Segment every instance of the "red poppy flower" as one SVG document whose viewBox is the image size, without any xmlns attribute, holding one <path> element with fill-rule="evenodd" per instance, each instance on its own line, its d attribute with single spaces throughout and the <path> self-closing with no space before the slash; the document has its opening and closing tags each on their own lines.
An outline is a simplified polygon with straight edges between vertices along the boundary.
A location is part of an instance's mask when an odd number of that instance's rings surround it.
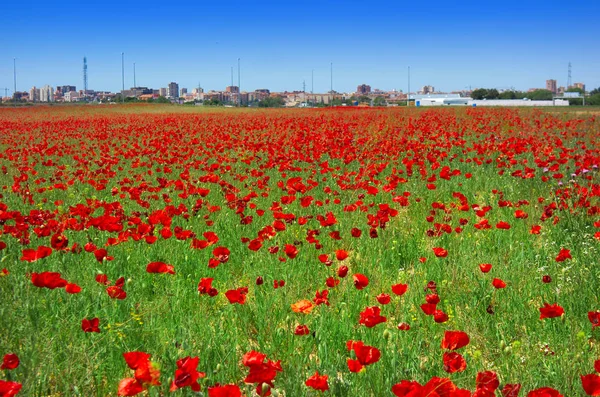
<svg viewBox="0 0 600 397">
<path fill-rule="evenodd" d="M 598 373 L 600 373 L 600 360 L 596 360 L 594 363 L 594 370 Z"/>
<path fill-rule="evenodd" d="M 347 349 L 354 351 L 357 358 L 354 360 L 348 358 L 347 361 L 348 367 L 351 372 L 359 372 L 366 366 L 375 363 L 380 360 L 381 352 L 377 348 L 370 346 L 364 345 L 363 341 L 347 341 Z"/>
<path fill-rule="evenodd" d="M 459 389 L 451 380 L 447 378 L 443 378 L 433 377 L 423 387 L 420 395 L 416 396 L 423 397 L 432 397 L 437 395 L 441 397 L 470 397 L 471 393 L 468 391 L 463 389 Z"/>
<path fill-rule="evenodd" d="M 588 318 L 589 320 L 592 324 L 592 328 L 600 326 L 600 311 L 596 311 L 592 312 L 588 312 Z"/>
<path fill-rule="evenodd" d="M 343 265 L 339 267 L 337 271 L 338 277 L 342 278 L 346 277 L 347 273 L 348 273 L 349 269 L 347 266 Z"/>
<path fill-rule="evenodd" d="M 328 382 L 328 375 L 320 375 L 318 371 L 315 374 L 310 377 L 305 381 L 305 385 L 312 388 L 313 389 L 321 391 L 326 391 L 329 389 Z"/>
<path fill-rule="evenodd" d="M 180 388 L 189 387 L 195 392 L 200 392 L 200 386 L 198 383 L 198 379 L 206 377 L 205 373 L 197 371 L 197 367 L 200 359 L 197 356 L 192 358 L 188 356 L 178 360 L 176 364 L 177 368 L 174 375 L 174 379 L 170 387 L 170 391 L 172 392 Z"/>
<path fill-rule="evenodd" d="M 433 315 L 436 310 L 437 306 L 437 304 L 433 304 L 425 303 L 420 306 L 421 309 L 425 315 Z"/>
<path fill-rule="evenodd" d="M 336 253 L 336 258 L 338 261 L 342 261 L 346 259 L 348 256 L 348 252 L 344 250 L 337 250 Z"/>
<path fill-rule="evenodd" d="M 94 318 L 89 320 L 87 319 L 83 319 L 82 322 L 81 327 L 84 332 L 91 332 L 100 333 L 99 324 L 99 320 L 98 318 Z"/>
<path fill-rule="evenodd" d="M 482 372 L 479 372 L 476 377 L 476 389 L 484 389 L 490 391 L 495 391 L 499 386 L 499 381 L 496 373 L 492 371 L 486 371 Z"/>
<path fill-rule="evenodd" d="M 214 259 L 218 260 L 220 263 L 224 263 L 228 261 L 229 260 L 230 252 L 228 248 L 220 246 L 214 249 L 213 252 Z"/>
<path fill-rule="evenodd" d="M 380 316 L 381 308 L 374 306 L 372 307 L 368 307 L 362 312 L 360 314 L 359 324 L 362 324 L 369 328 L 373 327 L 378 324 L 386 322 L 386 317 Z"/>
<path fill-rule="evenodd" d="M 51 247 L 56 250 L 62 250 L 68 247 L 68 240 L 65 236 L 58 234 L 54 234 L 51 238 Z"/>
<path fill-rule="evenodd" d="M 492 285 L 497 289 L 502 289 L 506 287 L 507 285 L 504 281 L 498 278 L 494 278 L 492 282 Z"/>
<path fill-rule="evenodd" d="M 433 314 L 434 320 L 437 323 L 443 323 L 447 321 L 448 321 L 449 317 L 446 313 L 441 310 L 435 310 Z"/>
<path fill-rule="evenodd" d="M 114 299 L 122 300 L 126 298 L 127 294 L 120 286 L 116 285 L 114 286 L 108 286 L 106 290 L 109 296 Z"/>
<path fill-rule="evenodd" d="M 557 261 L 555 262 L 562 262 L 568 259 L 572 259 L 572 257 L 570 253 L 570 250 L 563 248 L 561 248 L 561 249 L 555 260 Z"/>
<path fill-rule="evenodd" d="M 397 397 L 421 397 L 423 396 L 422 392 L 423 388 L 419 383 L 415 381 L 410 381 L 404 380 L 399 383 L 392 386 L 392 393 Z"/>
<path fill-rule="evenodd" d="M 426 303 L 436 305 L 440 302 L 440 299 L 438 295 L 434 293 L 435 294 L 429 294 L 425 296 Z"/>
<path fill-rule="evenodd" d="M 397 328 L 402 331 L 406 331 L 410 330 L 410 325 L 406 323 L 403 322 L 398 324 Z"/>
<path fill-rule="evenodd" d="M 243 397 L 239 386 L 232 384 L 222 386 L 218 384 L 208 388 L 208 397 Z"/>
<path fill-rule="evenodd" d="M 527 395 L 527 397 L 565 397 L 556 390 L 552 388 L 548 387 L 544 387 L 530 391 Z"/>
<path fill-rule="evenodd" d="M 97 274 L 95 278 L 96 282 L 97 282 L 101 284 L 108 285 L 109 283 L 107 275 L 103 274 Z"/>
<path fill-rule="evenodd" d="M 60 273 L 56 272 L 47 272 L 37 273 L 33 272 L 31 275 L 31 281 L 36 287 L 43 288 L 53 289 L 58 288 L 63 288 L 67 286 L 67 281 L 61 278 Z"/>
<path fill-rule="evenodd" d="M 461 354 L 454 352 L 445 352 L 443 355 L 443 361 L 444 371 L 451 373 L 461 372 L 465 370 L 467 365 L 465 360 Z"/>
<path fill-rule="evenodd" d="M 551 318 L 559 317 L 564 314 L 564 309 L 556 303 L 551 305 L 547 303 L 544 303 L 544 307 L 543 307 L 539 309 L 540 313 L 540 319 Z"/>
<path fill-rule="evenodd" d="M 379 303 L 383 305 L 386 305 L 390 303 L 391 299 L 390 295 L 383 293 L 382 293 L 378 295 L 377 296 L 376 298 Z"/>
<path fill-rule="evenodd" d="M 280 361 L 276 361 L 276 362 L 266 359 L 266 355 L 253 351 L 250 352 L 245 354 L 242 361 L 243 365 L 249 368 L 249 372 L 244 381 L 246 383 L 258 383 L 257 391 L 258 389 L 259 391 L 262 384 L 266 384 L 272 388 L 272 383 L 278 372 L 283 372 Z"/>
<path fill-rule="evenodd" d="M 295 247 L 297 246 L 290 244 L 286 244 L 284 250 L 285 254 L 289 257 L 287 258 L 294 259 L 298 254 L 298 248 Z"/>
<path fill-rule="evenodd" d="M 81 292 L 82 288 L 76 284 L 72 283 L 68 283 L 65 288 L 65 291 L 70 294 L 77 294 Z"/>
<path fill-rule="evenodd" d="M 456 350 L 468 345 L 470 341 L 469 336 L 465 332 L 459 331 L 445 331 L 443 340 L 442 338 L 441 349 Z"/>
<path fill-rule="evenodd" d="M 328 290 L 324 290 L 320 293 L 317 289 L 314 300 L 312 301 L 317 305 L 324 304 L 328 306 L 330 305 L 328 298 L 329 291 Z"/>
<path fill-rule="evenodd" d="M 449 252 L 445 249 L 440 247 L 435 247 L 434 246 L 433 251 L 436 257 L 441 258 L 439 257 L 443 258 L 447 257 L 448 253 Z"/>
<path fill-rule="evenodd" d="M 583 376 L 585 375 L 580 376 L 582 384 L 583 389 L 588 396 L 600 396 L 600 376 L 596 374 L 590 374 Z"/>
<path fill-rule="evenodd" d="M 199 283 L 198 286 L 198 291 L 202 294 L 206 294 L 212 297 L 216 296 L 218 293 L 217 289 L 212 287 L 212 284 L 213 278 L 202 278 Z"/>
<path fill-rule="evenodd" d="M 34 262 L 40 259 L 47 257 L 52 253 L 51 247 L 41 246 L 36 249 L 23 249 L 22 254 L 21 261 Z"/>
<path fill-rule="evenodd" d="M 351 231 L 351 233 L 352 237 L 357 238 L 359 238 L 361 236 L 362 232 L 360 229 L 356 228 L 352 228 Z"/>
<path fill-rule="evenodd" d="M 2 363 L 0 367 L 1 370 L 11 370 L 16 369 L 19 365 L 20 362 L 18 356 L 15 354 L 9 353 L 11 354 L 6 354 L 4 355 Z"/>
<path fill-rule="evenodd" d="M 258 251 L 262 246 L 263 245 L 261 240 L 257 238 L 250 241 L 249 245 L 248 243 L 248 248 L 253 251 Z"/>
<path fill-rule="evenodd" d="M 515 218 L 520 219 L 526 219 L 528 218 L 528 214 L 522 210 L 516 210 L 515 213 Z"/>
<path fill-rule="evenodd" d="M 492 265 L 490 264 L 480 264 L 479 267 L 482 273 L 487 273 L 492 269 Z"/>
<path fill-rule="evenodd" d="M 109 260 L 115 259 L 112 257 L 107 255 L 107 250 L 103 248 L 101 249 L 97 249 L 94 251 L 94 255 L 97 261 L 101 263 L 105 260 L 111 261 Z"/>
<path fill-rule="evenodd" d="M 369 282 L 369 280 L 365 275 L 357 273 L 353 275 L 353 279 L 354 285 L 356 289 L 361 290 L 368 286 Z"/>
<path fill-rule="evenodd" d="M 310 333 L 309 328 L 305 325 L 298 325 L 295 329 L 294 334 L 300 336 L 308 335 Z"/>
<path fill-rule="evenodd" d="M 118 388 L 118 396 L 134 396 L 144 391 L 145 390 L 142 384 L 134 378 L 127 378 L 120 381 Z"/>
<path fill-rule="evenodd" d="M 146 269 L 147 273 L 162 273 L 175 274 L 174 267 L 171 265 L 161 262 L 152 262 L 147 265 Z"/>
<path fill-rule="evenodd" d="M 326 286 L 329 288 L 333 288 L 340 284 L 340 282 L 341 281 L 332 277 L 328 277 L 326 281 Z"/>
<path fill-rule="evenodd" d="M 392 292 L 396 295 L 401 296 L 406 293 L 406 292 L 408 288 L 408 284 L 396 284 L 391 286 Z"/>
<path fill-rule="evenodd" d="M 521 384 L 506 384 L 503 388 L 501 392 L 502 393 L 502 397 L 518 397 L 521 388 Z"/>
<path fill-rule="evenodd" d="M 537 225 L 533 225 L 530 230 L 530 234 L 537 235 L 539 235 L 541 230 L 541 226 Z"/>
<path fill-rule="evenodd" d="M 502 229 L 507 230 L 511 228 L 510 224 L 506 223 L 508 222 L 501 221 L 497 223 L 496 228 L 498 229 Z"/>
<path fill-rule="evenodd" d="M 17 395 L 20 391 L 22 387 L 20 383 L 9 381 L 0 380 L 0 396 L 5 397 L 12 397 Z"/>
<path fill-rule="evenodd" d="M 544 275 L 542 278 L 542 282 L 545 283 L 550 283 L 552 280 L 550 276 L 548 275 Z"/>
<path fill-rule="evenodd" d="M 150 361 L 151 355 L 144 352 L 136 351 L 132 352 L 122 353 L 128 367 L 135 371 L 134 375 L 135 379 L 144 385 L 160 385 L 159 376 L 160 378 L 160 372 Z"/>
<path fill-rule="evenodd" d="M 238 304 L 244 304 L 246 300 L 246 296 L 248 292 L 248 288 L 246 287 L 241 287 L 234 290 L 228 290 L 225 294 L 225 295 L 231 304 L 237 303 Z"/>
</svg>

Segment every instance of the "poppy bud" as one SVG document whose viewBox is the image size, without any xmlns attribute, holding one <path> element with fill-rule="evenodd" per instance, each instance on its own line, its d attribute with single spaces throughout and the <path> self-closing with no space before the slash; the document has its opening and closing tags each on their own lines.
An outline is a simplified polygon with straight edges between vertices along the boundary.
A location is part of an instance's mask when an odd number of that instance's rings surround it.
<svg viewBox="0 0 600 397">
<path fill-rule="evenodd" d="M 256 280 L 256 285 L 262 285 L 264 281 L 262 277 L 263 276 L 258 276 Z"/>
<path fill-rule="evenodd" d="M 262 383 L 261 388 L 261 392 L 259 394 L 262 396 L 266 396 L 270 390 L 270 386 L 266 383 Z"/>
<path fill-rule="evenodd" d="M 387 340 L 389 339 L 391 335 L 388 329 L 385 329 L 383 333 L 383 338 Z"/>
<path fill-rule="evenodd" d="M 550 276 L 548 275 L 544 275 L 542 278 L 543 283 L 550 283 L 552 280 Z"/>
</svg>

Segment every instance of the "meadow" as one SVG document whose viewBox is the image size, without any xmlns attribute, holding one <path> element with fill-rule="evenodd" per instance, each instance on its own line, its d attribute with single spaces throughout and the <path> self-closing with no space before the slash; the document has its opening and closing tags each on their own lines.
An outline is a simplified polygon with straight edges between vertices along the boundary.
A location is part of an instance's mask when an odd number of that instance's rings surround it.
<svg viewBox="0 0 600 397">
<path fill-rule="evenodd" d="M 544 397 L 600 395 L 600 259 L 600 116 L 566 110 L 449 108 L 317 109 L 185 109 L 173 106 L 131 106 L 0 108 L 0 396 L 109 396 L 124 395 L 285 396 Z"/>
</svg>

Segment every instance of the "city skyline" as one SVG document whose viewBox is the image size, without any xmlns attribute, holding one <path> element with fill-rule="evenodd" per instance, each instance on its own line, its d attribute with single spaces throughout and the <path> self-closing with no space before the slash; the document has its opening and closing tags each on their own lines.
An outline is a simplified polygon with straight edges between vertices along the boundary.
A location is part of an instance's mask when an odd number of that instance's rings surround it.
<svg viewBox="0 0 600 397">
<path fill-rule="evenodd" d="M 571 15 L 591 16 L 600 11 L 600 4 L 578 1 L 557 5 L 535 1 L 524 5 L 513 0 L 492 6 L 469 1 L 450 4 L 435 2 L 426 6 L 385 3 L 378 11 L 355 2 L 321 4 L 314 2 L 286 5 L 264 2 L 258 4 L 230 3 L 228 8 L 214 4 L 198 6 L 157 6 L 143 7 L 137 2 L 122 5 L 113 1 L 103 2 L 104 8 L 95 10 L 93 5 L 64 1 L 60 5 L 4 4 L 8 31 L 17 33 L 5 40 L 0 58 L 0 89 L 8 88 L 13 91 L 13 58 L 17 58 L 17 91 L 27 91 L 33 86 L 83 85 L 83 56 L 88 57 L 88 89 L 118 92 L 121 87 L 121 52 L 125 59 L 125 87 L 134 87 L 133 67 L 136 63 L 136 86 L 163 87 L 170 81 L 177 81 L 181 87 L 195 88 L 199 84 L 206 90 L 220 90 L 231 84 L 231 67 L 237 68 L 237 59 L 241 58 L 241 89 L 251 91 L 260 88 L 282 91 L 302 90 L 303 80 L 310 91 L 314 69 L 314 92 L 327 92 L 330 88 L 330 66 L 333 62 L 333 89 L 340 92 L 352 92 L 358 84 L 366 83 L 381 90 L 407 90 L 407 67 L 411 66 L 411 84 L 415 87 L 430 85 L 447 92 L 479 87 L 525 90 L 534 87 L 544 88 L 546 79 L 557 80 L 559 86 L 567 86 L 567 64 L 572 63 L 573 82 L 585 82 L 588 90 L 600 86 L 600 55 L 594 52 L 599 43 L 589 22 L 572 23 Z M 44 35 L 22 27 L 47 18 L 54 19 L 58 16 L 60 21 L 44 30 Z M 169 29 L 160 17 L 169 14 L 179 17 L 179 24 Z M 78 21 L 76 29 L 63 29 L 63 25 L 71 20 Z M 115 16 L 111 9 L 117 3 L 120 11 Z M 493 18 L 489 13 L 499 14 L 507 18 Z"/>
</svg>

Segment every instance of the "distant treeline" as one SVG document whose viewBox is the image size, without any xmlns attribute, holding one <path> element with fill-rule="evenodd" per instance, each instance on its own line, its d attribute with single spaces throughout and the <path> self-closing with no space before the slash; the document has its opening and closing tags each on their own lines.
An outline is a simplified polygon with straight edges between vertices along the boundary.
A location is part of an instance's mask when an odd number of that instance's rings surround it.
<svg viewBox="0 0 600 397">
<path fill-rule="evenodd" d="M 495 99 L 518 99 L 541 100 L 552 100 L 553 94 L 551 91 L 543 89 L 535 90 L 530 92 L 526 92 L 511 90 L 500 92 L 496 89 L 489 89 L 482 88 L 472 91 L 471 96 L 473 99 L 480 100 L 486 99 L 490 100 Z M 599 106 L 600 104 L 600 88 L 596 88 L 587 94 L 585 102 L 586 105 Z M 576 99 L 569 99 L 570 105 L 583 105 L 583 98 L 578 98 Z M 582 97 L 583 95 L 583 90 L 579 88 L 570 88 L 565 92 L 579 92 Z"/>
</svg>

